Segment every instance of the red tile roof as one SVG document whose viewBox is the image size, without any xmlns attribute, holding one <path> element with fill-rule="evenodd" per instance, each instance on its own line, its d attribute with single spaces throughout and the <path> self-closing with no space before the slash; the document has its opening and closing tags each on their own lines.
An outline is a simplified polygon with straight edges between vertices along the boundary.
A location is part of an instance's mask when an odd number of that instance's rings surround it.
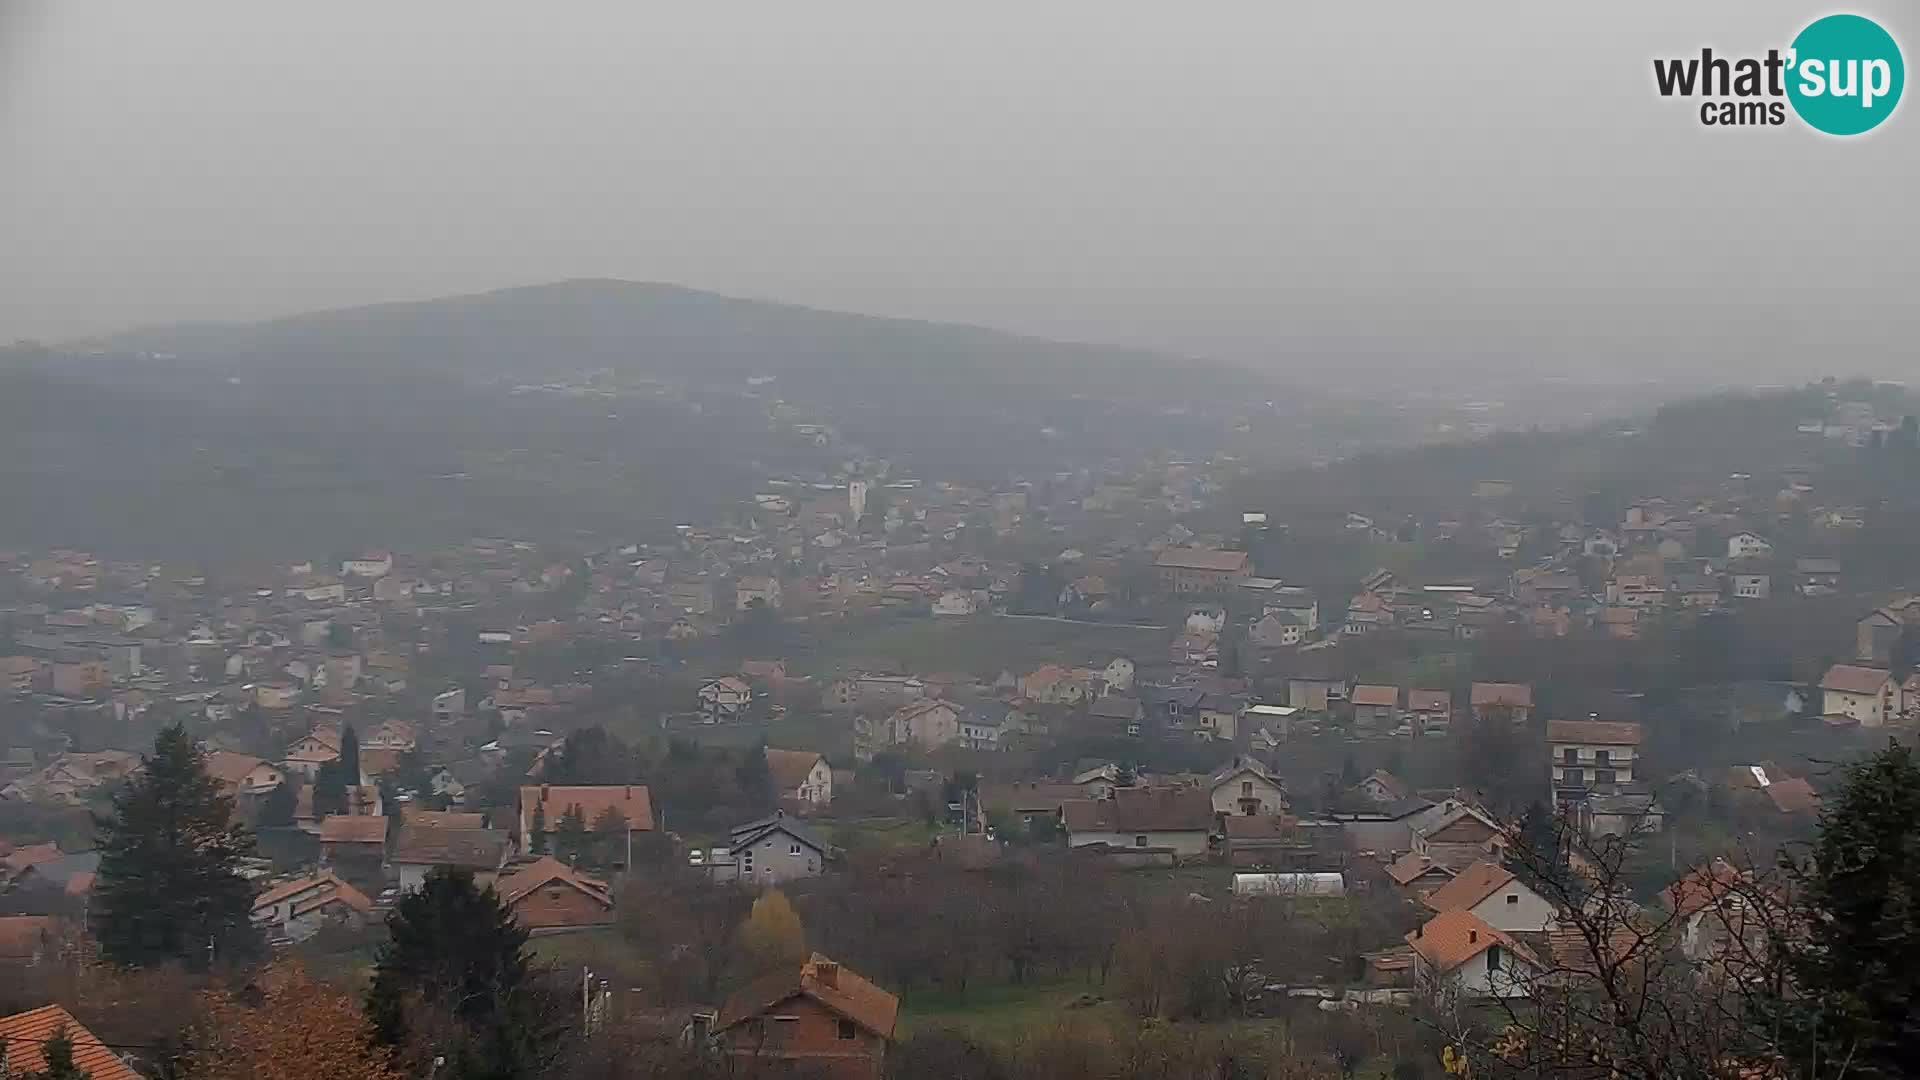
<svg viewBox="0 0 1920 1080">
<path fill-rule="evenodd" d="M 1450 878 L 1455 876 L 1455 871 L 1429 857 L 1412 852 L 1408 852 L 1386 868 L 1386 874 L 1403 888 L 1427 873 L 1438 871 Z"/>
<path fill-rule="evenodd" d="M 1358 706 L 1380 706 L 1391 707 L 1398 704 L 1399 696 L 1399 688 L 1394 686 L 1356 685 L 1350 695 L 1351 704 Z"/>
<path fill-rule="evenodd" d="M 893 1037 L 898 1013 L 898 997 L 816 952 L 795 971 L 773 973 L 730 996 L 716 1021 L 715 1031 L 723 1031 L 749 1018 L 765 1014 L 783 1002 L 803 995 L 882 1038 Z"/>
<path fill-rule="evenodd" d="M 11 1075 L 40 1072 L 48 1066 L 41 1049 L 45 1042 L 63 1029 L 74 1047 L 73 1062 L 93 1080 L 140 1080 L 137 1074 L 59 1005 L 48 1005 L 34 1010 L 0 1018 L 0 1073 Z"/>
<path fill-rule="evenodd" d="M 1418 929 L 1406 935 L 1405 940 L 1426 962 L 1442 973 L 1451 971 L 1495 944 L 1502 945 L 1537 968 L 1541 964 L 1533 952 L 1510 935 L 1495 929 L 1470 911 L 1456 909 L 1441 913 Z"/>
<path fill-rule="evenodd" d="M 1642 740 L 1642 728 L 1638 723 L 1588 720 L 1555 720 L 1548 723 L 1547 734 L 1550 742 L 1625 746 L 1638 745 Z"/>
<path fill-rule="evenodd" d="M 1171 548 L 1161 552 L 1156 561 L 1156 565 L 1163 568 L 1224 572 L 1241 572 L 1248 568 L 1249 554 L 1242 551 L 1225 551 L 1196 548 Z"/>
<path fill-rule="evenodd" d="M 1212 803 L 1208 792 L 1194 788 L 1171 789 L 1118 788 L 1111 798 L 1071 800 L 1063 804 L 1064 823 L 1069 832 L 1109 832 L 1209 831 L 1214 821 Z"/>
<path fill-rule="evenodd" d="M 531 828 L 536 806 L 543 806 L 547 830 L 554 830 L 571 807 L 579 806 L 586 825 L 590 830 L 609 807 L 625 814 L 630 829 L 634 831 L 650 831 L 655 828 L 648 787 L 641 785 L 582 785 L 576 786 L 540 785 L 520 787 L 520 802 L 523 826 Z"/>
<path fill-rule="evenodd" d="M 1425 902 L 1431 909 L 1441 912 L 1470 909 L 1515 880 L 1515 874 L 1501 867 L 1480 859 L 1472 864 L 1446 884 L 1427 897 Z"/>
<path fill-rule="evenodd" d="M 1811 815 L 1818 812 L 1821 798 L 1808 781 L 1802 778 L 1791 778 L 1772 783 L 1763 789 L 1766 795 L 1782 813 Z"/>
<path fill-rule="evenodd" d="M 614 905 L 607 884 L 573 870 L 550 856 L 543 856 L 501 878 L 495 886 L 496 891 L 504 903 L 511 905 L 544 885 L 558 881 L 582 892 L 610 908 Z"/>
<path fill-rule="evenodd" d="M 766 761 L 773 781 L 773 788 L 778 794 L 786 795 L 798 790 L 806 781 L 814 766 L 822 756 L 815 752 L 769 748 L 765 750 Z"/>
<path fill-rule="evenodd" d="M 323 819 L 320 825 L 320 840 L 325 843 L 386 844 L 388 822 L 385 817 L 356 815 L 329 815 Z"/>
<path fill-rule="evenodd" d="M 1852 694 L 1871 695 L 1880 693 L 1891 677 L 1888 670 L 1853 665 L 1837 664 L 1828 670 L 1820 685 L 1820 689 Z"/>
<path fill-rule="evenodd" d="M 1476 682 L 1471 685 L 1471 705 L 1476 706 L 1496 706 L 1529 707 L 1533 706 L 1533 692 L 1530 684 Z"/>
</svg>

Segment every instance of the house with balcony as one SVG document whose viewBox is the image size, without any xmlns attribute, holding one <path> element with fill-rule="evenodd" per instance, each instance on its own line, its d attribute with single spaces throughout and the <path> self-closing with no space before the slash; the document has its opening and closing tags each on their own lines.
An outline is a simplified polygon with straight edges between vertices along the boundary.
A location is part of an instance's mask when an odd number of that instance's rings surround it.
<svg viewBox="0 0 1920 1080">
<path fill-rule="evenodd" d="M 1551 758 L 1551 783 L 1555 802 L 1583 801 L 1589 794 L 1616 794 L 1634 783 L 1638 749 L 1642 740 L 1641 724 L 1633 722 L 1603 721 L 1592 715 L 1587 720 L 1557 720 L 1548 722 L 1547 735 Z"/>
</svg>

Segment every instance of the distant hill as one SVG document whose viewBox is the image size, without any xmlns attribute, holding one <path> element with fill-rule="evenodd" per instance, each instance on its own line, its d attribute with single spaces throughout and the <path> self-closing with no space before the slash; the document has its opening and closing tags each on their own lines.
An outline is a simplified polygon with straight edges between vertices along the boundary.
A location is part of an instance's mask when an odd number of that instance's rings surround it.
<svg viewBox="0 0 1920 1080">
<path fill-rule="evenodd" d="M 194 324 L 134 331 L 109 340 L 113 348 L 178 354 L 182 363 L 243 365 L 256 371 L 295 367 L 309 374 L 412 370 L 479 378 L 551 376 L 598 369 L 718 383 L 774 375 L 784 397 L 814 389 L 934 399 L 948 394 L 1090 393 L 1140 401 L 1247 391 L 1265 381 L 1240 369 L 1123 348 L 1053 342 L 970 326 L 875 317 L 732 297 L 665 284 L 589 279 L 438 299 L 328 311 L 251 324 Z"/>
</svg>

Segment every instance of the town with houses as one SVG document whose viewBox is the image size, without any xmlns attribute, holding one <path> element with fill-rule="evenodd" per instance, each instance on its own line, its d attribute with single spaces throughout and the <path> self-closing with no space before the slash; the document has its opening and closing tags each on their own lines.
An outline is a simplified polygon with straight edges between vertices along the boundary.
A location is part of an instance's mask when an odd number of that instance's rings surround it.
<svg viewBox="0 0 1920 1080">
<path fill-rule="evenodd" d="M 1901 421 L 1837 400 L 1829 415 L 1796 426 L 1805 458 L 1619 496 L 1603 520 L 1571 495 L 1547 502 L 1502 476 L 1483 476 L 1397 515 L 1373 500 L 1309 523 L 1238 496 L 1236 463 L 1162 460 L 1122 475 L 1083 470 L 986 488 L 872 472 L 776 477 L 723 521 L 681 524 L 668 539 L 563 546 L 495 537 L 422 550 L 289 553 L 276 563 L 186 566 L 73 549 L 0 551 L 0 965 L 20 970 L 86 954 L 88 896 L 101 860 L 87 822 L 138 772 L 158 730 L 182 724 L 257 845 L 253 921 L 277 951 L 362 939 L 436 868 L 460 869 L 491 889 L 536 943 L 617 934 L 635 881 L 670 877 L 728 893 L 890 881 L 887 858 L 949 859 L 973 872 L 1050 862 L 1127 881 L 1168 880 L 1209 904 L 1388 904 L 1388 929 L 1293 988 L 1391 1010 L 1424 1000 L 1522 998 L 1577 945 L 1565 907 L 1508 857 L 1529 822 L 1547 814 L 1590 846 L 1622 841 L 1621 902 L 1692 925 L 1737 882 L 1743 845 L 1811 836 L 1835 758 L 1920 725 L 1920 601 L 1881 560 L 1855 565 L 1875 508 L 1830 496 L 1818 461 L 1839 446 L 1861 453 Z M 697 1019 L 724 1040 L 779 1003 L 809 1003 L 843 1051 L 876 1076 L 908 988 L 814 953 L 768 998 L 713 999 Z M 1695 935 L 1688 956 L 1714 962 Z"/>
</svg>

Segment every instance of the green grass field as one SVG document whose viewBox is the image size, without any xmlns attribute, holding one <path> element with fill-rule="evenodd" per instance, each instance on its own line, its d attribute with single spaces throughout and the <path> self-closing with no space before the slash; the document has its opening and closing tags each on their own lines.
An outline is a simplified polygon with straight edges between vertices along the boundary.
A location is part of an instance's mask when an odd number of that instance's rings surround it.
<svg viewBox="0 0 1920 1080">
<path fill-rule="evenodd" d="M 972 987 L 964 994 L 929 992 L 912 994 L 902 1001 L 898 1032 L 903 1039 L 919 1032 L 944 1029 L 958 1030 L 983 1039 L 1010 1042 L 1031 1031 L 1045 1028 L 1073 1018 L 1104 1021 L 1117 1018 L 1120 1010 L 1115 1003 L 1103 1001 L 1077 1008 L 1076 1003 L 1084 996 L 1099 998 L 1099 987 L 1078 980 L 1020 985 L 1005 983 Z"/>
</svg>

